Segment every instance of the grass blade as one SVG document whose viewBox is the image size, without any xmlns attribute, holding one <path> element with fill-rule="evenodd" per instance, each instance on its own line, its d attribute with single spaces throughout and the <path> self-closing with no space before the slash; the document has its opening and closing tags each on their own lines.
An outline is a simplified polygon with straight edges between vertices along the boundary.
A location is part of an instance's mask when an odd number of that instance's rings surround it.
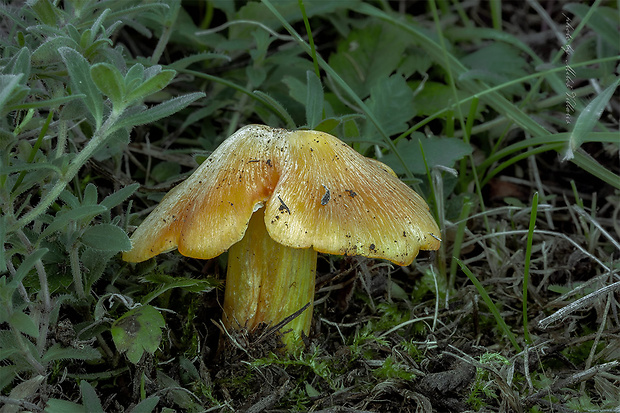
<svg viewBox="0 0 620 413">
<path fill-rule="evenodd" d="M 526 249 L 525 260 L 523 286 L 523 320 L 524 338 L 527 343 L 532 343 L 528 328 L 527 301 L 527 290 L 529 283 L 530 265 L 533 240 L 533 233 L 535 228 L 538 203 L 538 191 L 533 194 L 531 210 Z"/>
<path fill-rule="evenodd" d="M 362 100 L 326 61 L 317 55 L 316 57 L 321 67 L 347 94 L 364 113 L 377 129 L 382 138 L 388 147 L 397 157 L 401 163 L 408 179 L 415 180 L 406 162 L 402 157 L 396 148 L 394 143 L 381 126 L 379 119 L 375 115 Z M 269 0 L 263 0 L 263 4 L 270 10 L 283 26 L 295 39 L 308 55 L 312 55 L 312 51 L 310 47 L 288 22 L 276 9 Z"/>
<path fill-rule="evenodd" d="M 463 271 L 472 282 L 492 313 L 501 331 L 503 331 L 510 341 L 517 352 L 521 352 L 522 351 L 516 340 L 514 335 L 503 319 L 498 309 L 482 285 L 475 276 L 462 261 L 455 257 L 454 258 Z"/>
<path fill-rule="evenodd" d="M 564 161 L 574 159 L 574 152 L 585 140 L 596 124 L 616 89 L 620 83 L 620 77 L 603 91 L 586 106 L 577 119 L 574 127 L 568 139 L 568 145 L 563 158 Z"/>
</svg>

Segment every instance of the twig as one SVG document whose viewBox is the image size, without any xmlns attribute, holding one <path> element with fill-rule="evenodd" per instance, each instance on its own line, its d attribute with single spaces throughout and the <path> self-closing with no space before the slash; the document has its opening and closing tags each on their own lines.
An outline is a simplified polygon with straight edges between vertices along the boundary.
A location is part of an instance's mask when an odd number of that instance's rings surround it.
<svg viewBox="0 0 620 413">
<path fill-rule="evenodd" d="M 588 380 L 598 374 L 620 366 L 620 361 L 613 361 L 596 366 L 572 375 L 564 379 L 560 379 L 558 380 L 550 386 L 534 394 L 523 399 L 523 404 L 526 406 L 531 406 L 539 401 L 539 400 L 557 390 L 574 385 L 583 381 Z"/>
<path fill-rule="evenodd" d="M 613 293 L 608 293 L 604 312 L 598 329 L 593 343 L 591 347 L 590 353 L 585 363 L 585 368 L 590 368 L 594 359 L 596 352 L 597 348 L 606 325 L 612 301 L 613 301 Z M 581 382 L 581 393 L 585 393 L 585 382 Z"/>
<path fill-rule="evenodd" d="M 296 318 L 304 312 L 310 305 L 310 303 L 308 303 L 295 312 L 288 316 L 278 323 L 266 329 L 256 341 L 256 345 L 257 344 L 264 340 L 268 337 L 273 333 L 280 330 L 287 324 Z"/>
<path fill-rule="evenodd" d="M 241 20 L 230 21 L 211 29 L 194 32 L 196 36 L 213 34 L 223 30 L 229 27 L 236 24 L 241 24 L 254 25 L 260 27 L 271 35 L 280 40 L 286 41 L 290 41 L 294 40 L 294 37 L 280 34 L 281 33 L 276 32 L 267 26 L 259 22 L 251 20 L 243 20 L 239 19 Z"/>
<path fill-rule="evenodd" d="M 271 408 L 291 389 L 290 383 L 290 379 L 286 379 L 288 380 L 273 393 L 261 399 L 261 400 L 254 404 L 246 410 L 246 413 L 259 413 Z"/>
<path fill-rule="evenodd" d="M 426 320 L 433 320 L 437 319 L 435 314 L 432 316 L 421 317 L 417 318 L 408 320 L 400 324 L 381 334 L 378 338 L 382 338 L 392 333 L 397 330 L 410 324 L 411 324 Z"/>
<path fill-rule="evenodd" d="M 534 230 L 534 234 L 539 235 L 547 235 L 562 238 L 567 241 L 580 251 L 597 263 L 607 272 L 611 271 L 609 267 L 596 257 L 590 253 L 566 234 L 557 232 L 542 230 Z M 514 230 L 512 231 L 506 231 L 496 232 L 478 236 L 474 239 L 463 243 L 462 248 L 478 242 L 484 239 L 495 238 L 500 236 L 517 235 L 524 235 L 528 233 L 528 230 Z"/>
<path fill-rule="evenodd" d="M 0 402 L 6 405 L 12 405 L 19 406 L 27 410 L 37 412 L 43 412 L 44 410 L 35 404 L 27 401 L 14 399 L 9 397 L 3 396 L 0 395 Z"/>
<path fill-rule="evenodd" d="M 550 316 L 543 319 L 538 322 L 538 328 L 545 329 L 554 322 L 593 302 L 597 300 L 601 295 L 617 291 L 620 291 L 620 281 L 606 286 L 585 296 L 562 308 Z"/>
<path fill-rule="evenodd" d="M 587 221 L 596 227 L 601 233 L 603 235 L 620 251 L 620 243 L 616 240 L 593 218 L 588 214 L 581 208 L 576 205 L 572 205 L 571 208 L 574 210 L 582 217 Z"/>
</svg>

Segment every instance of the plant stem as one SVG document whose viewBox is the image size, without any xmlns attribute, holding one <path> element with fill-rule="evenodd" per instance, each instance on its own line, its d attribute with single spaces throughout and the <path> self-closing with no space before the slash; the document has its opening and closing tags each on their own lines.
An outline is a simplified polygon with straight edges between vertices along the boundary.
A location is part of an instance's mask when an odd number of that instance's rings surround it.
<svg viewBox="0 0 620 413">
<path fill-rule="evenodd" d="M 60 158 L 64 153 L 66 146 L 67 141 L 68 129 L 67 121 L 61 119 L 58 124 L 57 141 L 56 151 L 55 156 L 56 159 Z"/>
<path fill-rule="evenodd" d="M 72 180 L 82 167 L 94 153 L 105 141 L 109 134 L 110 127 L 115 124 L 121 114 L 112 112 L 108 118 L 104 123 L 93 135 L 91 139 L 85 147 L 76 156 L 72 161 L 64 174 L 55 184 L 43 197 L 39 203 L 31 210 L 25 214 L 12 225 L 8 232 L 11 232 L 23 227 L 34 220 L 44 212 L 58 197 L 62 192 L 68 183 Z"/>
<path fill-rule="evenodd" d="M 527 297 L 529 281 L 531 257 L 532 252 L 533 236 L 536 221 L 538 204 L 538 192 L 535 192 L 532 199 L 532 203 L 526 248 L 525 259 L 523 285 L 522 310 L 524 337 L 526 343 L 531 344 L 532 342 L 529 332 L 528 324 L 527 303 Z"/>
<path fill-rule="evenodd" d="M 39 134 L 38 138 L 29 155 L 27 160 L 28 164 L 33 162 L 38 151 L 41 145 L 43 139 L 48 129 L 54 113 L 53 111 L 50 111 L 46 120 Z M 12 192 L 16 192 L 16 190 L 21 184 L 26 174 L 26 170 L 23 170 L 18 177 L 13 187 Z"/>
<path fill-rule="evenodd" d="M 20 351 L 28 363 L 38 374 L 45 375 L 47 369 L 37 360 L 35 358 L 24 342 L 23 335 L 12 326 L 11 325 L 11 330 L 13 333 Z"/>
<path fill-rule="evenodd" d="M 261 323 L 273 326 L 310 303 L 308 308 L 282 328 L 282 332 L 293 330 L 283 336 L 283 340 L 289 350 L 293 350 L 300 341 L 301 333 L 308 335 L 312 317 L 312 305 L 314 296 L 317 253 L 312 249 L 299 249 L 287 247 L 272 240 L 267 231 L 264 222 L 264 210 L 262 209 L 253 214 L 243 239 L 229 249 L 228 268 L 224 304 L 223 322 L 225 327 L 235 329 L 245 328 L 251 332 Z"/>
<path fill-rule="evenodd" d="M 86 297 L 81 273 L 80 268 L 79 252 L 77 243 L 70 248 L 69 254 L 71 270 L 74 284 L 77 293 L 80 298 L 83 299 Z"/>
<path fill-rule="evenodd" d="M 49 327 L 49 318 L 52 311 L 52 302 L 49 290 L 47 275 L 42 261 L 39 258 L 35 263 L 35 267 L 39 278 L 40 290 L 39 288 L 40 299 L 43 305 L 40 316 L 39 325 L 39 335 L 37 339 L 37 349 L 40 355 L 42 355 L 45 349 Z M 33 247 L 28 238 L 21 229 L 15 233 L 30 253 L 33 251 Z"/>
<path fill-rule="evenodd" d="M 174 28 L 177 18 L 180 6 L 180 1 L 178 2 L 172 2 L 169 4 L 170 10 L 164 23 L 164 29 L 161 35 L 154 51 L 151 57 L 151 63 L 156 65 L 159 61 L 170 38 L 172 32 Z"/>
<path fill-rule="evenodd" d="M 311 28 L 306 12 L 303 0 L 298 0 L 298 2 L 302 15 L 306 30 L 308 34 L 308 39 L 311 51 L 311 56 L 313 60 L 315 74 L 316 74 L 317 78 L 321 79 L 319 65 L 316 56 L 316 50 L 314 40 L 312 35 Z"/>
<path fill-rule="evenodd" d="M 35 267 L 39 276 L 40 286 L 40 294 L 42 295 L 43 307 L 39 324 L 39 335 L 37 339 L 37 349 L 42 356 L 46 348 L 47 338 L 49 330 L 50 318 L 52 310 L 52 303 L 49 291 L 47 276 L 44 266 L 40 259 L 35 263 Z"/>
<path fill-rule="evenodd" d="M 0 396 L 0 401 L 6 406 L 10 405 L 22 407 L 24 410 L 28 410 L 34 412 L 41 412 L 45 411 L 35 404 L 24 400 L 15 399 L 10 397 Z M 9 411 L 11 410 L 6 410 Z"/>
</svg>

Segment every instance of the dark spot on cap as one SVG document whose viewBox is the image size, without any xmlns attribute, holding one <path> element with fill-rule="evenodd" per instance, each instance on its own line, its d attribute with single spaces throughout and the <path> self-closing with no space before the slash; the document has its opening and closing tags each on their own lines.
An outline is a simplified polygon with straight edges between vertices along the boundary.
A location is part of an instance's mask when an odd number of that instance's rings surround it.
<svg viewBox="0 0 620 413">
<path fill-rule="evenodd" d="M 291 213 L 290 210 L 279 195 L 278 194 L 278 198 L 280 202 L 280 205 L 278 209 L 280 212 L 281 213 L 287 212 L 290 216 Z"/>
<path fill-rule="evenodd" d="M 324 184 L 323 186 L 326 191 L 326 192 L 322 198 L 321 201 L 321 205 L 323 206 L 327 205 L 330 199 L 331 195 L 330 191 Z"/>
</svg>

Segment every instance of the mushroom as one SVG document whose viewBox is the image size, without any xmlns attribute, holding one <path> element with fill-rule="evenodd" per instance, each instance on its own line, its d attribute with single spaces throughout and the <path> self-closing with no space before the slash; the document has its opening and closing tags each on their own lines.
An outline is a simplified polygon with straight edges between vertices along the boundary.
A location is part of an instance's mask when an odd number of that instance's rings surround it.
<svg viewBox="0 0 620 413">
<path fill-rule="evenodd" d="M 222 321 L 227 329 L 253 329 L 261 323 L 274 326 L 308 306 L 283 328 L 283 342 L 292 350 L 310 330 L 315 283 L 317 252 L 385 259 L 402 266 L 410 265 L 420 250 L 437 250 L 440 244 L 439 230 L 424 200 L 396 177 L 388 166 L 363 156 L 335 137 L 322 132 L 307 130 L 292 131 L 249 124 L 224 141 L 192 175 L 168 193 L 131 236 L 132 249 L 122 255 L 128 262 L 140 262 L 176 248 L 182 255 L 203 259 L 214 258 L 228 250 L 228 263 Z"/>
</svg>

